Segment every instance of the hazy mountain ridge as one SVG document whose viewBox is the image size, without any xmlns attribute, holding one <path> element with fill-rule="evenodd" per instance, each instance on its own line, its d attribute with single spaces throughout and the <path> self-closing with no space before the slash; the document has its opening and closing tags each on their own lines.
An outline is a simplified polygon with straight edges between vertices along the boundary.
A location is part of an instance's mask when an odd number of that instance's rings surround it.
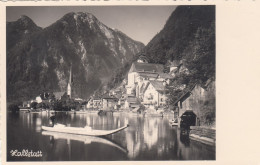
<svg viewBox="0 0 260 165">
<path fill-rule="evenodd" d="M 118 30 L 115 31 L 102 23 L 92 14 L 79 12 L 80 13 L 68 13 L 59 20 L 44 29 L 40 28 L 27 17 L 25 17 L 14 22 L 7 23 L 7 78 L 8 100 L 19 98 L 26 98 L 34 96 L 42 91 L 65 91 L 68 79 L 70 65 L 72 65 L 74 84 L 74 95 L 85 98 L 88 96 L 102 84 L 106 84 L 109 80 L 112 72 L 132 60 L 133 56 L 141 50 L 144 46 L 141 42 L 134 41 Z M 26 30 L 30 32 L 24 35 Z M 14 35 L 16 31 L 20 35 Z M 32 24 L 30 26 L 20 26 Z"/>
</svg>

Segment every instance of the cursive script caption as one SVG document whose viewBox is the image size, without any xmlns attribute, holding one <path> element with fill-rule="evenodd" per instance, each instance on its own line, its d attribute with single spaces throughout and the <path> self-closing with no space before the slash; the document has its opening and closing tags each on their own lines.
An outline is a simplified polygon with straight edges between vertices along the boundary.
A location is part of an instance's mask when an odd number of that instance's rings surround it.
<svg viewBox="0 0 260 165">
<path fill-rule="evenodd" d="M 10 152 L 11 156 L 20 157 L 42 157 L 42 151 L 35 151 L 31 150 L 29 151 L 28 149 L 24 149 L 21 151 L 15 150 L 11 150 Z"/>
</svg>

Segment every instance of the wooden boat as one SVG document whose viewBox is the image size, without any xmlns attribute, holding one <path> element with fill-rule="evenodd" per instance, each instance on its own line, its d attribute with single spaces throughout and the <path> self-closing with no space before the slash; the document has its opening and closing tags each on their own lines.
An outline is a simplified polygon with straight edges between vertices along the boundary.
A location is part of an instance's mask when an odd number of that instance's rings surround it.
<svg viewBox="0 0 260 165">
<path fill-rule="evenodd" d="M 42 135 L 49 136 L 53 136 L 55 140 L 56 139 L 66 139 L 67 141 L 72 140 L 83 142 L 86 144 L 97 143 L 99 143 L 111 146 L 117 148 L 122 151 L 126 153 L 127 151 L 127 150 L 118 144 L 117 144 L 110 140 L 105 138 L 92 136 L 80 135 L 75 134 L 71 134 L 56 132 L 46 131 L 42 131 Z"/>
<path fill-rule="evenodd" d="M 29 108 L 19 108 L 19 110 L 22 111 L 20 112 L 25 111 L 25 112 L 31 109 Z"/>
<path fill-rule="evenodd" d="M 113 134 L 122 130 L 128 127 L 129 125 L 124 126 L 120 128 L 112 130 L 94 130 L 90 127 L 86 126 L 87 127 L 66 127 L 66 126 L 61 124 L 57 124 L 52 127 L 44 126 L 42 126 L 42 129 L 47 131 L 60 132 L 72 134 L 86 135 L 91 136 L 104 136 L 108 135 Z"/>
<path fill-rule="evenodd" d="M 27 113 L 40 113 L 42 112 L 38 110 L 29 109 L 29 110 L 25 112 Z"/>
<path fill-rule="evenodd" d="M 169 123 L 173 126 L 178 126 L 178 120 L 177 119 L 169 121 Z"/>
</svg>

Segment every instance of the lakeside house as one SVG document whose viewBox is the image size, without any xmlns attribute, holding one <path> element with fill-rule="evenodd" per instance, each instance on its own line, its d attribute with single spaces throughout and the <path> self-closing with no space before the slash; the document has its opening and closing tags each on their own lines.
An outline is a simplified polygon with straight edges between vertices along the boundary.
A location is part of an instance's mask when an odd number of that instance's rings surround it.
<svg viewBox="0 0 260 165">
<path fill-rule="evenodd" d="M 193 112 L 196 116 L 196 124 L 194 125 L 200 125 L 201 119 L 203 114 L 202 111 L 206 101 L 211 97 L 209 96 L 215 96 L 215 81 L 209 80 L 208 80 L 205 85 L 199 85 L 197 84 L 195 85 L 189 90 L 180 97 L 174 102 L 174 105 L 178 107 L 178 112 L 177 112 L 179 120 L 185 112 L 190 111 L 188 112 Z"/>
<path fill-rule="evenodd" d="M 162 106 L 166 105 L 167 96 L 166 93 L 166 82 L 160 81 L 156 80 L 158 81 L 149 81 L 148 85 L 144 88 L 144 92 L 142 104 L 149 108 L 150 107 L 158 106 Z"/>
<path fill-rule="evenodd" d="M 22 107 L 23 107 L 26 108 L 24 107 L 28 108 L 30 107 L 30 105 L 31 101 L 23 101 Z"/>
<path fill-rule="evenodd" d="M 89 109 L 93 109 L 102 108 L 102 99 L 98 97 L 94 97 L 89 99 L 87 105 L 85 106 Z"/>
<path fill-rule="evenodd" d="M 114 107 L 117 107 L 118 103 L 118 98 L 117 98 L 113 96 L 106 95 L 102 97 L 102 109 L 105 110 L 109 110 L 118 109 Z"/>
<path fill-rule="evenodd" d="M 140 104 L 138 100 L 139 99 L 132 95 L 127 95 L 126 100 L 125 98 L 124 108 L 128 110 L 131 110 L 137 107 L 139 107 L 139 103 Z"/>
</svg>

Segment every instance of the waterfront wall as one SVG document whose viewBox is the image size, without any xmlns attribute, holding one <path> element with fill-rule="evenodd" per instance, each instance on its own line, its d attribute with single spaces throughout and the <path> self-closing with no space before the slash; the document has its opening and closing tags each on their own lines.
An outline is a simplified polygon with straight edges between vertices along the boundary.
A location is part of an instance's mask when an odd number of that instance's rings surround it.
<svg viewBox="0 0 260 165">
<path fill-rule="evenodd" d="M 216 137 L 216 130 L 213 128 L 206 127 L 202 126 L 191 126 L 190 128 L 191 130 L 189 135 L 192 140 L 200 141 L 200 142 L 212 145 L 215 145 Z"/>
</svg>

